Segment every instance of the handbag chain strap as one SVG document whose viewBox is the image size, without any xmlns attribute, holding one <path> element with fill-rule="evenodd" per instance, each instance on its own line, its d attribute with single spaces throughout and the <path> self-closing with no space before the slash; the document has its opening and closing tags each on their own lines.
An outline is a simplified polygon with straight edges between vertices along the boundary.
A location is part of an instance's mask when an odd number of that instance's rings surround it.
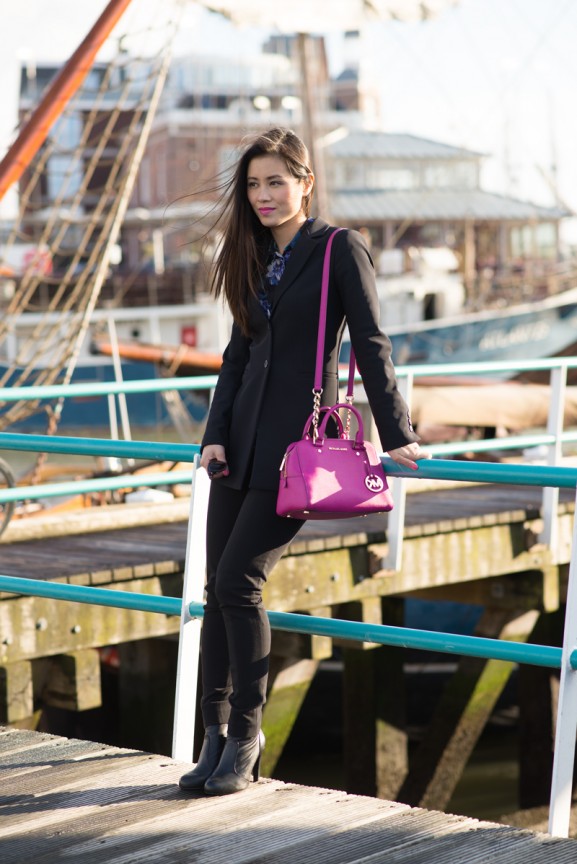
<svg viewBox="0 0 577 864">
<path fill-rule="evenodd" d="M 318 333 L 314 384 L 313 393 L 313 441 L 317 441 L 321 407 L 321 397 L 323 392 L 322 383 L 324 352 L 330 271 L 330 259 L 333 240 L 335 236 L 343 228 L 337 228 L 331 234 L 327 243 L 324 258 L 322 275 L 320 309 Z M 354 352 L 351 344 L 350 353 L 348 384 L 345 400 L 351 406 L 354 400 L 354 380 L 356 368 L 356 362 Z M 350 438 L 351 414 L 349 409 L 347 416 L 343 434 L 343 438 Z"/>
</svg>

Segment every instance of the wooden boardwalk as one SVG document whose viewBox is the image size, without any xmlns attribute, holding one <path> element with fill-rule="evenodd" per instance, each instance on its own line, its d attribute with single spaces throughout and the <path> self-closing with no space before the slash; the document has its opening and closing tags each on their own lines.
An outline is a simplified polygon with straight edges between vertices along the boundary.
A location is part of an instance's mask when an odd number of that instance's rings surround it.
<svg viewBox="0 0 577 864">
<path fill-rule="evenodd" d="M 310 523 L 300 532 L 265 587 L 265 605 L 271 610 L 307 612 L 376 624 L 403 624 L 405 598 L 472 603 L 484 608 L 475 635 L 559 644 L 567 581 L 567 565 L 571 551 L 574 498 L 572 491 L 561 491 L 558 559 L 538 540 L 542 525 L 539 488 L 464 485 L 426 490 L 408 496 L 402 570 L 387 570 L 386 517 Z M 117 693 L 122 734 L 112 740 L 143 750 L 170 753 L 176 635 L 179 617 L 5 594 L 0 594 L 0 723 L 35 728 L 33 716 L 38 705 L 81 711 L 101 705 L 99 647 L 118 646 L 119 674 Z M 338 642 L 343 662 L 343 766 L 347 790 L 383 799 L 375 805 L 381 818 L 384 799 L 397 799 L 436 810 L 447 810 L 456 784 L 513 670 L 513 664 L 464 658 L 437 702 L 424 739 L 409 760 L 409 730 L 405 720 L 404 651 Z M 102 508 L 109 525 L 103 526 L 98 510 L 67 516 L 54 536 L 3 537 L 0 546 L 0 574 L 180 597 L 186 546 L 188 504 L 179 501 L 160 523 L 163 506 Z M 271 686 L 263 723 L 270 736 L 262 773 L 272 777 L 320 661 L 333 656 L 334 643 L 326 636 L 302 637 L 274 632 L 271 662 Z M 534 741 L 548 741 L 554 725 L 555 675 L 528 667 L 522 670 L 524 685 L 519 701 L 520 723 L 531 737 L 519 760 L 521 809 L 545 805 L 550 781 L 551 747 L 533 748 Z M 381 699 L 379 682 L 386 682 L 385 692 L 396 693 L 395 699 Z M 319 791 L 308 804 L 314 811 Z M 123 528 L 119 522 L 132 512 Z"/>
<path fill-rule="evenodd" d="M 19 540 L 16 533 L 13 542 L 0 542 L 0 571 L 3 575 L 68 581 L 78 584 L 105 584 L 182 572 L 185 558 L 188 510 L 183 508 L 180 521 L 140 524 L 102 529 L 99 518 L 103 510 L 84 511 L 85 529 L 72 533 Z M 441 489 L 410 495 L 407 504 L 405 535 L 407 539 L 474 528 L 538 519 L 540 514 L 541 490 L 536 488 L 486 485 L 463 486 Z M 360 519 L 310 522 L 305 525 L 289 549 L 288 556 L 320 552 L 385 541 L 387 514 Z M 572 513 L 575 494 L 570 490 L 561 490 L 561 512 Z M 67 514 L 63 514 L 61 522 L 66 523 Z M 98 542 L 93 536 L 98 531 Z"/>
<path fill-rule="evenodd" d="M 33 861 L 37 864 L 58 864 L 83 860 L 92 864 L 132 864 L 138 862 L 162 862 L 166 864 L 326 864 L 510 864 L 576 864 L 577 842 L 460 816 L 446 815 L 380 799 L 350 795 L 342 792 L 262 780 L 243 793 L 221 798 L 183 795 L 175 784 L 186 766 L 165 757 L 88 742 L 0 727 L 0 861 L 5 864 Z"/>
</svg>

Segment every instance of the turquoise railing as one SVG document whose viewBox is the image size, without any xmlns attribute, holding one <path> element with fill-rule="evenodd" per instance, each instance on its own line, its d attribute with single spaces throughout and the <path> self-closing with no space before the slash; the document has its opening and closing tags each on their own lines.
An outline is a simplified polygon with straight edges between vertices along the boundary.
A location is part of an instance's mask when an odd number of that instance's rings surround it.
<svg viewBox="0 0 577 864">
<path fill-rule="evenodd" d="M 78 384 L 13 387 L 0 388 L 0 402 L 16 402 L 22 400 L 49 400 L 64 397 L 69 398 L 100 395 L 130 394 L 167 391 L 172 390 L 209 390 L 215 387 L 217 375 L 206 375 L 171 378 L 148 379 L 135 381 L 117 381 Z M 396 367 L 397 376 L 401 379 L 408 376 L 415 378 L 442 376 L 457 377 L 464 376 L 501 375 L 530 371 L 547 371 L 577 368 L 577 357 L 566 357 L 504 362 L 496 361 L 475 363 L 414 365 Z M 349 374 L 344 372 L 340 374 L 341 381 L 346 381 Z"/>
<path fill-rule="evenodd" d="M 420 460 L 418 471 L 400 466 L 388 457 L 383 457 L 382 462 L 387 474 L 392 477 L 451 480 L 553 487 L 558 488 L 574 488 L 577 483 L 577 468 L 525 464 L 513 465 L 498 463 L 456 463 L 451 460 Z M 76 437 L 34 435 L 13 433 L 0 433 L 0 451 L 5 450 L 99 456 L 182 462 L 192 462 L 200 447 L 194 444 L 125 441 Z M 190 482 L 191 470 L 137 475 L 124 475 L 92 480 L 80 480 L 69 483 L 48 484 L 0 490 L 0 503 L 34 497 L 53 497 L 59 494 L 68 495 L 74 490 L 78 493 L 98 490 L 123 488 L 129 485 L 140 486 L 157 484 Z"/>
<path fill-rule="evenodd" d="M 268 611 L 268 615 L 272 629 L 309 635 L 318 635 L 355 641 L 499 660 L 560 669 L 562 660 L 562 648 L 531 644 L 386 625 L 373 625 L 359 622 L 289 613 Z M 109 589 L 47 582 L 0 575 L 0 591 L 24 595 L 170 615 L 181 615 L 182 599 Z M 204 610 L 202 603 L 190 603 L 187 608 L 191 618 L 203 618 Z M 571 668 L 577 669 L 577 650 L 570 657 Z"/>
<path fill-rule="evenodd" d="M 528 644 L 476 637 L 297 615 L 293 613 L 269 612 L 271 625 L 278 629 L 391 645 L 538 665 L 561 669 L 561 686 L 551 804 L 550 833 L 566 836 L 568 831 L 577 721 L 577 595 L 574 560 L 577 543 L 574 538 L 567 603 L 567 620 L 563 648 Z M 208 483 L 204 472 L 197 472 L 198 460 L 196 455 L 192 471 L 193 483 L 183 598 L 154 597 L 122 591 L 0 576 L 0 591 L 182 616 L 175 720 L 174 755 L 191 759 L 195 687 L 191 686 L 198 660 L 199 634 L 189 628 L 202 618 L 202 590 L 204 582 L 204 524 Z M 416 471 L 400 467 L 388 458 L 382 458 L 385 471 L 396 477 L 412 477 L 572 488 L 577 485 L 577 469 L 564 467 L 483 463 L 459 463 L 449 460 L 421 460 Z M 38 449 L 44 452 L 96 454 L 150 458 L 152 452 L 164 459 L 182 460 L 197 452 L 197 447 L 188 445 L 20 435 L 4 433 L 0 435 L 0 449 Z"/>
<path fill-rule="evenodd" d="M 576 431 L 563 431 L 563 409 L 567 370 L 577 367 L 577 357 L 523 362 L 400 367 L 396 370 L 409 402 L 414 378 L 439 375 L 502 375 L 514 371 L 549 370 L 552 383 L 551 408 L 547 431 L 542 434 L 513 436 L 483 441 L 442 444 L 426 448 L 434 455 L 452 455 L 466 451 L 546 446 L 550 465 L 518 465 L 446 461 L 438 458 L 420 462 L 417 470 L 403 469 L 387 458 L 382 459 L 386 472 L 395 479 L 395 508 L 389 518 L 386 537 L 391 550 L 387 566 L 400 567 L 404 512 L 404 477 L 539 486 L 544 487 L 544 538 L 555 556 L 555 522 L 558 490 L 577 486 L 577 469 L 556 466 L 563 445 L 577 441 Z M 204 578 L 203 527 L 208 481 L 194 466 L 190 471 L 118 476 L 68 483 L 0 490 L 0 504 L 15 500 L 99 490 L 193 481 L 183 598 L 162 598 L 105 589 L 46 583 L 0 575 L 0 590 L 181 616 L 174 749 L 176 756 L 191 759 L 196 687 L 191 685 L 197 665 L 199 635 L 197 626 L 202 614 L 202 589 Z M 577 581 L 575 574 L 577 538 L 574 532 L 563 648 L 487 639 L 275 612 L 268 613 L 274 628 L 358 640 L 560 668 L 561 677 L 549 826 L 552 834 L 568 836 L 577 718 Z M 198 445 L 0 433 L 0 449 L 182 462 L 198 462 Z M 216 376 L 201 377 L 43 387 L 0 388 L 0 403 L 18 400 L 198 389 L 213 389 Z"/>
<path fill-rule="evenodd" d="M 577 442 L 577 431 L 563 431 L 560 415 L 562 408 L 562 393 L 566 380 L 567 370 L 577 368 L 577 358 L 570 357 L 521 361 L 403 366 L 397 367 L 397 374 L 410 400 L 410 392 L 415 378 L 445 376 L 451 377 L 493 375 L 499 376 L 526 371 L 549 371 L 553 377 L 552 414 L 547 432 L 528 435 L 512 435 L 495 439 L 441 443 L 427 446 L 432 456 L 451 456 L 469 452 L 473 446 L 478 453 L 500 450 L 524 449 L 546 445 L 550 453 L 549 464 L 556 464 L 559 447 Z M 0 388 L 0 404 L 28 400 L 45 401 L 58 398 L 72 398 L 103 395 L 137 394 L 175 390 L 212 390 L 216 384 L 217 375 L 173 378 L 42 386 Z M 161 459 L 173 457 L 162 455 L 164 445 L 151 442 L 125 442 L 142 444 L 139 455 L 133 458 Z M 102 440 L 99 452 L 95 454 L 88 448 L 74 451 L 81 455 L 108 455 L 112 452 Z M 549 526 L 552 521 L 551 511 L 555 508 L 555 500 L 544 499 L 545 520 Z M 42 496 L 40 486 L 38 490 L 21 497 L 29 499 L 58 495 L 56 490 Z M 177 458 L 187 462 L 196 452 L 191 445 L 188 455 L 183 450 Z M 551 543 L 554 539 L 550 526 L 544 541 Z M 70 452 L 58 449 L 48 449 L 45 444 L 43 452 Z M 391 533 L 401 534 L 402 524 L 399 528 L 391 526 Z M 400 548 L 393 563 L 397 567 L 400 562 Z M 34 449 L 21 447 L 11 444 L 9 449 Z M 45 436 L 30 436 L 31 440 L 38 439 L 46 440 Z M 108 488 L 104 484 L 97 487 L 99 491 Z M 129 447 L 124 451 L 119 451 L 120 457 L 129 451 Z M 70 494 L 63 485 L 62 495 Z M 346 373 L 342 372 L 341 380 L 346 380 Z M 110 489 L 124 487 L 111 485 Z M 403 511 L 399 506 L 397 515 Z"/>
</svg>

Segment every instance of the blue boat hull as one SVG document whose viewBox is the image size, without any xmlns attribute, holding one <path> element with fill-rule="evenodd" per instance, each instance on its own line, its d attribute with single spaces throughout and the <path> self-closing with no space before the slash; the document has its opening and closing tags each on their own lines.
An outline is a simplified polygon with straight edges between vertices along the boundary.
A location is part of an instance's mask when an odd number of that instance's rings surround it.
<svg viewBox="0 0 577 864">
<path fill-rule="evenodd" d="M 526 360 L 555 356 L 577 342 L 577 291 L 573 290 L 550 301 L 520 306 L 515 309 L 464 315 L 458 318 L 424 322 L 405 328 L 394 327 L 386 331 L 393 345 L 393 359 L 396 365 L 405 365 Z M 348 362 L 349 344 L 344 344 L 342 362 Z"/>
<path fill-rule="evenodd" d="M 110 420 L 107 396 L 85 396 L 81 397 L 70 397 L 65 400 L 59 427 L 71 430 L 100 428 L 104 430 L 109 428 Z M 160 393 L 126 394 L 127 409 L 130 422 L 134 427 L 152 427 L 170 423 L 170 418 Z M 72 383 L 100 383 L 114 380 L 114 370 L 112 364 L 89 364 L 77 367 L 72 377 Z M 180 392 L 184 402 L 193 422 L 201 422 L 207 414 L 207 396 L 203 393 Z M 122 362 L 122 373 L 125 381 L 154 379 L 158 376 L 155 364 Z M 9 431 L 41 431 L 46 428 L 47 416 L 45 412 L 40 412 L 22 421 L 11 425 Z"/>
</svg>

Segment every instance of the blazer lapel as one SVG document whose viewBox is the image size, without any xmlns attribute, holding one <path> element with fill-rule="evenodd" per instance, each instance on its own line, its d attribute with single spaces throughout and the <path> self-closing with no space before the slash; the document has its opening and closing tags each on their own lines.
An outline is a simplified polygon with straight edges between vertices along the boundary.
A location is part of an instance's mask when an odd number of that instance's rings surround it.
<svg viewBox="0 0 577 864">
<path fill-rule="evenodd" d="M 309 226 L 295 246 L 286 264 L 285 269 L 280 281 L 273 291 L 272 308 L 273 315 L 280 299 L 297 277 L 320 240 L 325 236 L 329 228 L 328 224 L 317 217 Z"/>
</svg>

